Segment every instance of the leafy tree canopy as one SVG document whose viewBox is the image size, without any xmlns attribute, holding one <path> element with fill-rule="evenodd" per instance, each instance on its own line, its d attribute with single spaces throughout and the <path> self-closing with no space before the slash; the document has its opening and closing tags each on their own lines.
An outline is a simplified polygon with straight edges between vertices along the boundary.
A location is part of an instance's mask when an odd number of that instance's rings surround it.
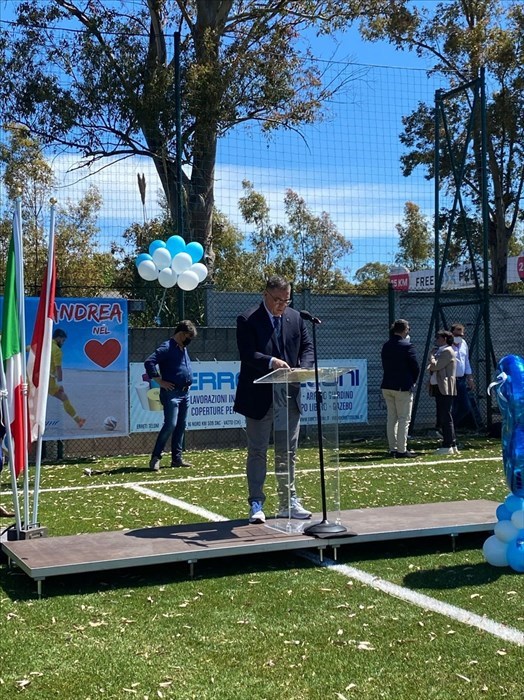
<svg viewBox="0 0 524 700">
<path fill-rule="evenodd" d="M 29 294 L 38 295 L 47 260 L 48 215 L 54 183 L 51 167 L 42 154 L 40 144 L 30 136 L 28 130 L 14 125 L 9 130 L 9 143 L 0 145 L 0 164 L 2 168 L 2 180 L 8 194 L 13 199 L 21 197 L 24 243 L 24 266 L 26 289 Z M 115 269 L 115 261 L 111 253 L 100 251 L 97 239 L 99 232 L 97 219 L 101 204 L 101 198 L 97 189 L 91 186 L 78 203 L 58 203 L 56 212 L 55 243 L 57 267 L 57 293 L 66 296 L 94 296 L 107 294 L 113 284 Z M 1 213 L 0 226 L 0 272 L 0 278 L 4 279 L 8 247 L 12 232 L 12 212 L 9 208 Z"/>
<path fill-rule="evenodd" d="M 25 124 L 43 143 L 64 146 L 83 154 L 87 164 L 108 157 L 123 158 L 135 155 L 151 157 L 162 184 L 173 221 L 185 221 L 183 237 L 200 241 L 204 245 L 208 267 L 213 268 L 212 217 L 214 206 L 214 170 L 218 137 L 240 124 L 257 122 L 266 133 L 278 128 L 297 128 L 322 117 L 324 103 L 340 85 L 325 85 L 302 34 L 307 30 L 326 33 L 345 27 L 349 10 L 345 0 L 302 1 L 274 0 L 142 0 L 131 4 L 97 0 L 87 3 L 70 0 L 31 0 L 16 3 L 16 22 L 0 32 L 0 64 L 3 79 L 0 85 L 0 108 L 5 118 Z M 174 51 L 172 36 L 179 37 Z"/>
<path fill-rule="evenodd" d="M 395 258 L 395 263 L 399 265 L 403 265 L 412 270 L 417 270 L 424 269 L 432 264 L 432 258 L 434 247 L 434 241 L 429 223 L 416 204 L 412 202 L 406 202 L 404 209 L 404 222 L 396 225 L 396 228 L 399 235 L 399 251 Z"/>
<path fill-rule="evenodd" d="M 524 182 L 524 123 L 522 116 L 524 105 L 524 7 L 521 2 L 509 3 L 498 0 L 455 1 L 421 4 L 403 0 L 388 2 L 381 0 L 361 0 L 349 3 L 361 17 L 361 30 L 364 37 L 373 40 L 386 39 L 399 48 L 412 50 L 433 63 L 432 72 L 441 74 L 452 89 L 480 78 L 483 68 L 486 72 L 487 114 L 487 153 L 489 220 L 488 240 L 494 293 L 506 292 L 506 272 L 509 242 L 522 215 L 522 193 Z M 434 177 L 434 108 L 420 103 L 416 111 L 404 119 L 405 131 L 401 138 L 407 150 L 402 159 L 404 174 L 409 175 L 416 166 L 425 168 L 428 178 Z M 453 146 L 440 161 L 440 181 L 452 192 L 455 186 L 451 155 L 460 153 L 471 109 L 471 91 L 460 91 L 450 101 L 447 112 L 448 130 L 453 136 Z M 462 196 L 469 207 L 467 217 L 481 219 L 479 212 L 482 187 L 480 140 L 482 122 L 477 113 L 473 131 L 472 147 L 466 157 Z M 441 144 L 445 139 L 445 134 L 441 133 Z"/>
<path fill-rule="evenodd" d="M 263 195 L 255 191 L 252 183 L 244 180 L 243 185 L 246 194 L 240 199 L 239 208 L 246 223 L 254 225 L 250 237 L 250 243 L 255 253 L 254 261 L 258 259 L 263 280 L 271 274 L 281 274 L 293 282 L 298 290 L 307 289 L 320 293 L 346 290 L 348 285 L 343 269 L 337 268 L 337 263 L 352 251 L 352 245 L 336 227 L 328 213 L 324 212 L 318 215 L 311 211 L 304 200 L 292 190 L 288 189 L 285 195 L 284 202 L 287 224 L 271 224 L 270 209 Z"/>
<path fill-rule="evenodd" d="M 355 278 L 359 284 L 355 288 L 355 292 L 362 294 L 369 294 L 374 295 L 387 293 L 389 278 L 389 266 L 385 264 L 377 262 L 369 262 L 355 272 Z"/>
</svg>

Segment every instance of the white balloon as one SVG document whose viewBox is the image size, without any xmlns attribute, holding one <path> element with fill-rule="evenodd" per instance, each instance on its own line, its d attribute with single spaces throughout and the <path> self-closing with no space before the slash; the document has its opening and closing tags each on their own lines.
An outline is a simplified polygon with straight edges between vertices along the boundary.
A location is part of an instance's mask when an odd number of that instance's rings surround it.
<svg viewBox="0 0 524 700">
<path fill-rule="evenodd" d="M 202 263 L 194 263 L 189 269 L 197 274 L 199 282 L 204 281 L 207 276 L 208 272 L 207 267 Z"/>
<path fill-rule="evenodd" d="M 182 252 L 174 256 L 171 265 L 172 269 L 178 274 L 179 274 L 189 269 L 193 263 L 191 256 L 188 253 Z"/>
<path fill-rule="evenodd" d="M 152 257 L 155 264 L 159 270 L 163 269 L 170 266 L 171 262 L 171 254 L 167 248 L 158 247 L 153 253 Z"/>
<path fill-rule="evenodd" d="M 177 281 L 178 285 L 182 290 L 187 291 L 192 291 L 197 287 L 199 282 L 198 277 L 196 273 L 190 270 L 186 270 L 179 275 Z"/>
<path fill-rule="evenodd" d="M 519 530 L 524 528 L 524 512 L 523 510 L 519 510 L 514 512 L 513 512 L 511 516 L 511 521 L 514 526 Z"/>
<path fill-rule="evenodd" d="M 165 288 L 170 288 L 176 285 L 177 281 L 177 275 L 170 267 L 166 267 L 159 271 L 158 280 L 160 285 Z"/>
<path fill-rule="evenodd" d="M 139 265 L 137 269 L 140 277 L 147 281 L 152 281 L 158 278 L 158 270 L 155 264 L 152 260 L 143 260 Z"/>
<path fill-rule="evenodd" d="M 494 529 L 494 533 L 497 538 L 501 541 L 507 543 L 516 538 L 518 533 L 518 530 L 513 524 L 510 520 L 501 520 L 495 525 Z"/>
<path fill-rule="evenodd" d="M 483 549 L 484 557 L 489 564 L 499 567 L 508 566 L 507 557 L 507 543 L 500 541 L 494 534 L 484 542 Z"/>
</svg>

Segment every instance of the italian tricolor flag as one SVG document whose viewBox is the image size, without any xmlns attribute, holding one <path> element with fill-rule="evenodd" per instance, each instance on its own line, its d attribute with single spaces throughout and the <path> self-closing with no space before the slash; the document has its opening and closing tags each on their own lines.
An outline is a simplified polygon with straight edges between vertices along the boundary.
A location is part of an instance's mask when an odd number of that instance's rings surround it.
<svg viewBox="0 0 524 700">
<path fill-rule="evenodd" d="M 33 443 L 44 434 L 50 370 L 53 322 L 55 299 L 56 273 L 53 234 L 50 234 L 49 254 L 47 271 L 44 276 L 27 364 L 29 425 L 30 429 L 30 438 Z"/>
<path fill-rule="evenodd" d="M 11 427 L 11 448 L 16 477 L 24 470 L 27 440 L 27 431 L 24 426 L 24 397 L 22 393 L 23 378 L 22 373 L 22 360 L 20 334 L 20 325 L 17 295 L 17 263 L 14 250 L 14 241 L 12 237 L 9 251 L 6 276 L 4 300 L 1 344 L 5 370 L 7 397 Z"/>
</svg>

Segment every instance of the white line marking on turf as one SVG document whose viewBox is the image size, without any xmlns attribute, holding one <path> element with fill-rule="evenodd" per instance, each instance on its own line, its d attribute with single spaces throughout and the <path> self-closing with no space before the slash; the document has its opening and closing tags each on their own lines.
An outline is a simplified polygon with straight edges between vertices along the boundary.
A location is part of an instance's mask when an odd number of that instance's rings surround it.
<svg viewBox="0 0 524 700">
<path fill-rule="evenodd" d="M 411 603 L 421 608 L 438 613 L 462 623 L 482 630 L 496 637 L 520 646 L 524 646 L 524 632 L 460 608 L 403 587 L 347 565 L 341 565 L 329 559 L 320 560 L 319 556 L 309 552 L 300 552 L 301 556 L 310 560 L 320 566 L 327 568 L 401 600 Z"/>
<path fill-rule="evenodd" d="M 228 521 L 229 519 L 203 508 L 175 498 L 154 490 L 147 488 L 145 488 L 137 484 L 127 484 L 125 487 L 136 491 L 143 494 L 179 508 L 191 513 L 207 519 L 212 522 Z"/>
<path fill-rule="evenodd" d="M 86 489 L 96 489 L 121 488 L 130 483 L 135 484 L 151 484 L 152 480 L 133 482 L 90 483 L 82 486 L 71 486 L 44 488 L 40 489 L 40 493 L 44 493 L 76 491 Z M 243 472 L 233 474 L 175 477 L 154 479 L 154 484 L 180 483 L 246 478 Z M 348 465 L 339 467 L 339 472 L 375 469 L 392 469 L 407 466 L 421 466 L 415 459 L 408 462 L 396 462 L 389 464 Z M 454 467 L 458 464 L 491 461 L 501 461 L 501 457 L 457 459 L 452 462 L 447 459 L 424 462 L 422 466 L 429 466 L 447 464 Z M 106 477 L 111 474 L 111 469 L 86 478 Z M 318 468 L 302 469 L 300 474 L 318 473 Z M 12 491 L 0 491 L 0 496 L 12 496 Z M 336 467 L 326 467 L 326 472 L 336 471 Z"/>
</svg>

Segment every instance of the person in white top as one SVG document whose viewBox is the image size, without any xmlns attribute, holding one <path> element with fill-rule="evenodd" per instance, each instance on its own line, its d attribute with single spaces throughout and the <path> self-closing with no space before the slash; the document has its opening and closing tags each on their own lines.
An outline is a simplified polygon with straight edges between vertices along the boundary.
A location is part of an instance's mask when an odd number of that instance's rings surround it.
<svg viewBox="0 0 524 700">
<path fill-rule="evenodd" d="M 457 394 L 453 402 L 453 417 L 455 426 L 458 426 L 471 415 L 477 429 L 482 426 L 482 419 L 478 407 L 471 394 L 475 389 L 475 384 L 469 356 L 469 348 L 465 338 L 465 328 L 463 324 L 459 323 L 454 323 L 451 327 L 451 331 L 454 337 L 453 342 L 453 348 L 455 352 L 457 362 L 456 367 Z"/>
</svg>

